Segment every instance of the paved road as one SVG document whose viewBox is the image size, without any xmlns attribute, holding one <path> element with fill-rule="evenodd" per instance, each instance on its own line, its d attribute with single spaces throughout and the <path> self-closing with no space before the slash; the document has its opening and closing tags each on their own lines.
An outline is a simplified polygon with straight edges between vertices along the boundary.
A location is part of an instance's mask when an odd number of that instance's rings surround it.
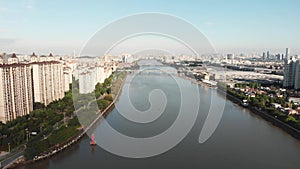
<svg viewBox="0 0 300 169">
<path fill-rule="evenodd" d="M 6 168 L 4 167 L 6 167 L 10 164 L 14 163 L 17 159 L 23 156 L 24 152 L 25 151 L 21 151 L 17 153 L 4 160 L 0 162 L 0 167 Z"/>
</svg>

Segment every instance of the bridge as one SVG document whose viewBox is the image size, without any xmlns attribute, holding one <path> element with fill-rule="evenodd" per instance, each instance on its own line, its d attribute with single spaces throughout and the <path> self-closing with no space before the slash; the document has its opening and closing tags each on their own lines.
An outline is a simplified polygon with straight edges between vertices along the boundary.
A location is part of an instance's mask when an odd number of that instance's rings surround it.
<svg viewBox="0 0 300 169">
<path fill-rule="evenodd" d="M 177 70 L 173 69 L 168 69 L 152 68 L 145 68 L 147 69 L 143 69 L 135 70 L 137 69 L 132 69 L 118 70 L 121 71 L 125 71 L 129 73 L 132 73 L 142 75 L 177 75 Z"/>
</svg>

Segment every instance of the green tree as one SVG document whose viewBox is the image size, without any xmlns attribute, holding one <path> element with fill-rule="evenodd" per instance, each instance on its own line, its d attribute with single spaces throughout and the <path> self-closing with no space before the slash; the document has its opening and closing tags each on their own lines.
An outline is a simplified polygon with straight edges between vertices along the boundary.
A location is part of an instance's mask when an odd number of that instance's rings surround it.
<svg viewBox="0 0 300 169">
<path fill-rule="evenodd" d="M 293 116 L 289 116 L 284 120 L 287 122 L 296 122 L 297 121 Z"/>
</svg>

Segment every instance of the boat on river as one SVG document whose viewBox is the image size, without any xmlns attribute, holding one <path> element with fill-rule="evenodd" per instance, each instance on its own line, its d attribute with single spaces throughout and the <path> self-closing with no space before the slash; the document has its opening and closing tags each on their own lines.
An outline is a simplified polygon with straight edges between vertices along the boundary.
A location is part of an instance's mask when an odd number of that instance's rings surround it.
<svg viewBox="0 0 300 169">
<path fill-rule="evenodd" d="M 241 104 L 243 107 L 248 107 L 249 105 L 248 100 L 243 100 L 242 99 Z"/>
<path fill-rule="evenodd" d="M 96 145 L 95 137 L 93 133 L 92 135 L 92 139 L 91 137 L 92 141 L 91 139 L 90 144 L 92 146 Z"/>
</svg>

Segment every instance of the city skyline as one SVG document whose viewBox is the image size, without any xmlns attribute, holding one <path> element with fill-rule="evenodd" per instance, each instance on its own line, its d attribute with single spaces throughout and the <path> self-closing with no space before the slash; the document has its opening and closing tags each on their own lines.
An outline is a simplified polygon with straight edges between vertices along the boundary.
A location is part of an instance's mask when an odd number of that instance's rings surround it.
<svg viewBox="0 0 300 169">
<path fill-rule="evenodd" d="M 0 168 L 44 169 L 85 168 L 144 168 L 170 168 L 174 169 L 191 168 L 251 168 L 294 169 L 299 166 L 300 144 L 300 51 L 299 11 L 300 1 L 292 0 L 241 1 L 201 0 L 134 0 L 88 1 L 30 0 L 8 1 L 0 1 Z"/>
<path fill-rule="evenodd" d="M 154 12 L 170 14 L 181 18 L 195 25 L 210 41 L 218 52 L 239 52 L 260 53 L 263 51 L 269 50 L 274 53 L 278 53 L 288 47 L 291 49 L 291 54 L 297 54 L 300 50 L 298 46 L 300 40 L 294 37 L 300 37 L 300 32 L 296 29 L 300 26 L 297 20 L 300 14 L 296 10 L 300 3 L 296 1 L 266 1 L 262 2 L 252 1 L 241 4 L 237 1 L 228 1 L 224 2 L 218 1 L 190 1 L 190 3 L 186 3 L 182 1 L 165 1 L 161 2 L 145 1 L 141 2 L 135 1 L 124 2 L 120 1 L 98 2 L 91 1 L 87 2 L 70 2 L 62 5 L 62 2 L 56 1 L 46 1 L 24 0 L 17 2 L 0 1 L 0 18 L 2 22 L 0 29 L 0 51 L 10 53 L 14 52 L 19 53 L 45 53 L 72 54 L 74 50 L 78 53 L 84 45 L 94 33 L 106 25 L 118 19 L 134 14 L 148 12 Z"/>
</svg>

